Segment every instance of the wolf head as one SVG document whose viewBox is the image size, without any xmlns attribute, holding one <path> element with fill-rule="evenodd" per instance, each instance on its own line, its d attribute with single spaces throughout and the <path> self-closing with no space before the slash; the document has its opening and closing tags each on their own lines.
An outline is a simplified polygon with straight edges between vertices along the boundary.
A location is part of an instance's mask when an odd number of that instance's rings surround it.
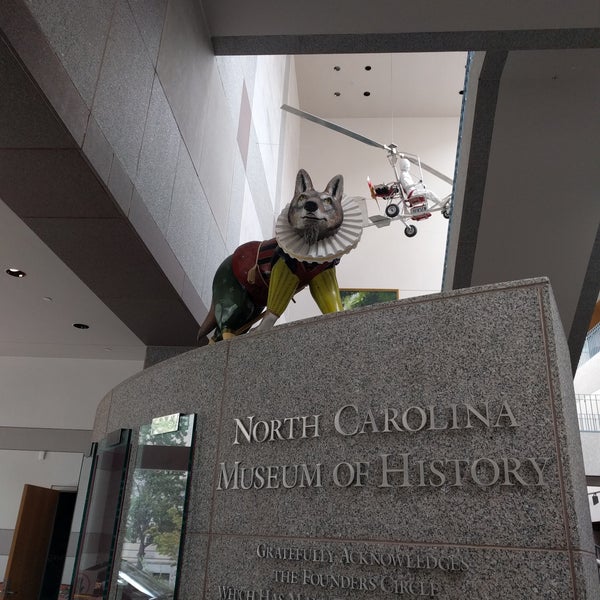
<svg viewBox="0 0 600 600">
<path fill-rule="evenodd" d="M 297 174 L 294 198 L 290 204 L 288 212 L 288 220 L 293 229 L 310 245 L 337 232 L 343 221 L 343 211 L 341 203 L 343 190 L 343 178 L 340 174 L 332 178 L 323 192 L 318 192 L 314 190 L 312 182 L 306 171 L 302 169 Z"/>
</svg>

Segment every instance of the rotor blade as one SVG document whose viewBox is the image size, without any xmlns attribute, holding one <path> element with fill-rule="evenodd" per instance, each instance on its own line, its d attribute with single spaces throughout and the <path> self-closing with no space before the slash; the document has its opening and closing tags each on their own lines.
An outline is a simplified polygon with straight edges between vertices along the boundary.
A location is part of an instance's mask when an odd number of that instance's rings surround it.
<svg viewBox="0 0 600 600">
<path fill-rule="evenodd" d="M 377 142 L 359 134 L 333 123 L 314 115 L 285 104 L 280 107 L 286 111 L 328 128 L 332 130 L 374 147 L 383 149 L 387 151 L 391 150 L 388 146 Z"/>
<path fill-rule="evenodd" d="M 336 124 L 296 108 L 284 104 L 280 107 L 286 111 L 340 133 L 371 146 L 389 151 L 392 150 L 390 146 L 382 144 Z M 421 162 L 420 164 L 422 168 L 440 179 L 452 185 L 453 180 L 444 174 L 425 163 Z M 419 162 L 416 156 L 409 153 L 396 152 L 394 152 L 405 157 L 413 164 L 418 166 Z"/>
<path fill-rule="evenodd" d="M 442 173 L 434 168 L 421 161 L 420 164 L 421 168 L 427 171 L 440 179 L 445 182 L 451 185 L 453 184 L 453 180 L 446 175 Z M 409 160 L 413 165 L 419 166 L 419 161 L 415 158 L 410 155 L 404 153 L 398 152 L 399 155 L 403 156 Z"/>
</svg>

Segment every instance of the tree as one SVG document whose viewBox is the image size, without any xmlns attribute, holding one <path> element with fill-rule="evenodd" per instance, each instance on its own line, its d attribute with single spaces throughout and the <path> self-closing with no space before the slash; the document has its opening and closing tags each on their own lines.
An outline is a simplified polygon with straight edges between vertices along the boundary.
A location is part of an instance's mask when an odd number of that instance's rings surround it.
<svg viewBox="0 0 600 600">
<path fill-rule="evenodd" d="M 173 530 L 160 533 L 157 534 L 154 539 L 159 553 L 171 557 L 175 563 L 178 558 L 180 542 L 180 534 L 183 523 L 183 510 L 178 507 L 171 507 L 169 511 L 172 522 L 174 526 Z"/>
<path fill-rule="evenodd" d="M 139 543 L 137 557 L 137 566 L 142 568 L 147 547 L 155 541 L 157 537 L 167 534 L 177 538 L 177 546 L 181 532 L 187 473 L 176 471 L 136 469 L 133 478 L 133 487 L 127 520 L 126 539 L 130 542 Z"/>
<path fill-rule="evenodd" d="M 191 446 L 193 416 L 182 416 L 178 430 L 153 436 L 149 425 L 141 427 L 139 436 L 138 463 L 134 472 L 129 508 L 127 516 L 125 537 L 126 541 L 139 544 L 137 555 L 137 566 L 142 569 L 147 546 L 156 543 L 160 553 L 168 555 L 176 562 L 181 532 L 188 474 L 187 470 L 162 469 L 159 462 L 151 468 L 141 468 L 140 463 L 145 446 L 164 446 L 167 452 L 167 447 L 180 446 Z"/>
</svg>

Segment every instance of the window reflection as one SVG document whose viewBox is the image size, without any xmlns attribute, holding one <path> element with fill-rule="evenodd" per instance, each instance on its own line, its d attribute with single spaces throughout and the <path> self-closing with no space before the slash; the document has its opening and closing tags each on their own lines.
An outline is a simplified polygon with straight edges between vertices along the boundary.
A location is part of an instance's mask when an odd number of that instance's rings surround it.
<svg viewBox="0 0 600 600">
<path fill-rule="evenodd" d="M 191 458 L 194 423 L 194 415 L 180 415 L 169 431 L 151 424 L 142 426 L 139 435 L 136 462 L 132 480 L 128 511 L 123 522 L 125 529 L 117 587 L 117 600 L 139 600 L 147 598 L 172 599 L 176 586 L 181 537 Z"/>
<path fill-rule="evenodd" d="M 125 480 L 129 448 L 130 430 L 119 430 L 110 434 L 98 444 L 95 452 L 79 544 L 74 572 L 71 596 L 74 600 L 81 600 L 93 598 L 106 598 L 110 579 L 110 567 L 114 550 L 119 516 L 122 503 L 122 492 Z"/>
</svg>

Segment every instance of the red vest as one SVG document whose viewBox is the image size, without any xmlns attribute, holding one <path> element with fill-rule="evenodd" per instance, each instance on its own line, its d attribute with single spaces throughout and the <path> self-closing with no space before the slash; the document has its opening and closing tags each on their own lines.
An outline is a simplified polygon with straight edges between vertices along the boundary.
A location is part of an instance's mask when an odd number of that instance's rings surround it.
<svg viewBox="0 0 600 600">
<path fill-rule="evenodd" d="M 233 254 L 232 266 L 234 274 L 239 283 L 246 289 L 255 304 L 263 307 L 267 305 L 268 289 L 271 270 L 277 259 L 283 259 L 291 270 L 299 279 L 297 291 L 305 287 L 318 274 L 338 264 L 340 259 L 324 263 L 311 263 L 299 261 L 285 254 L 274 238 L 263 242 L 254 241 L 246 243 L 237 248 Z"/>
</svg>

